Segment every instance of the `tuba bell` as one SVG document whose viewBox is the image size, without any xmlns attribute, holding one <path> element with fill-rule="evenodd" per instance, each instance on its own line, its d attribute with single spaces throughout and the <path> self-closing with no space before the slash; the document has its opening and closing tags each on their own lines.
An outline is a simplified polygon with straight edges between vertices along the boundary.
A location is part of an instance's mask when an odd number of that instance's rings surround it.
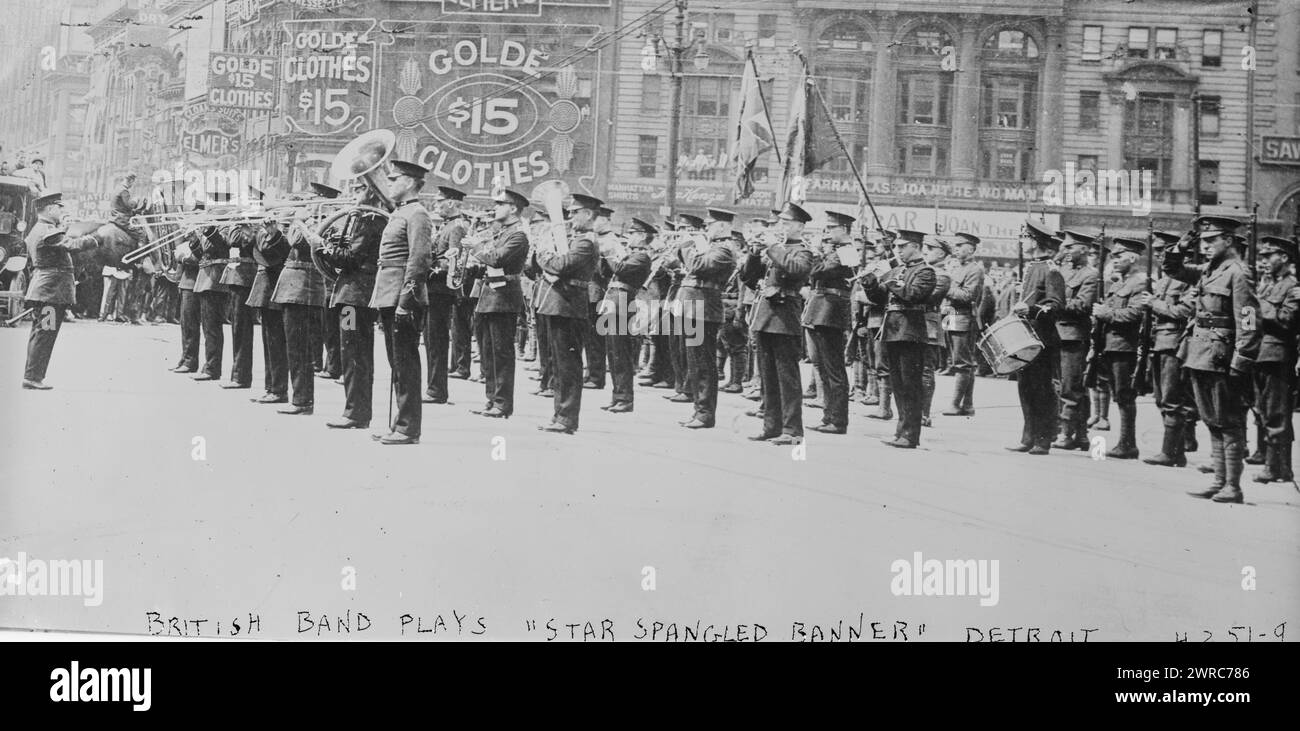
<svg viewBox="0 0 1300 731">
<path fill-rule="evenodd" d="M 395 147 L 395 134 L 389 129 L 376 129 L 361 135 L 344 146 L 335 157 L 330 169 L 331 176 L 339 180 L 361 178 L 370 189 L 373 195 L 389 210 L 393 210 L 394 206 L 391 200 L 384 191 L 383 177 L 385 172 L 385 164 Z"/>
</svg>

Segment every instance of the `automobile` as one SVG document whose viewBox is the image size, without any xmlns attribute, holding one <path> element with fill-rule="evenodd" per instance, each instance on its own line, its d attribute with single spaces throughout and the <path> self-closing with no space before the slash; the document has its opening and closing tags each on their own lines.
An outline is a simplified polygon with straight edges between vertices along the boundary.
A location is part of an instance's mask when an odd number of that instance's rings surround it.
<svg viewBox="0 0 1300 731">
<path fill-rule="evenodd" d="M 10 317 L 17 313 L 29 276 L 29 269 L 24 238 L 36 220 L 34 201 L 35 195 L 30 180 L 14 176 L 0 176 L 0 315 Z"/>
</svg>

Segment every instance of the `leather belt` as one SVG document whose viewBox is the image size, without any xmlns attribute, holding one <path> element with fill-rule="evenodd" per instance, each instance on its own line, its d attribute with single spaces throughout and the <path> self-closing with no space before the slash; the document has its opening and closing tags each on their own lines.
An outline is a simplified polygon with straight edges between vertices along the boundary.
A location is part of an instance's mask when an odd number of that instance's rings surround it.
<svg viewBox="0 0 1300 731">
<path fill-rule="evenodd" d="M 849 297 L 851 293 L 847 290 L 839 288 L 818 286 L 814 288 L 816 292 L 826 293 L 844 297 Z"/>
<path fill-rule="evenodd" d="M 367 274 L 373 274 L 377 273 L 377 266 L 373 265 L 362 265 L 357 268 L 356 272 Z"/>
<path fill-rule="evenodd" d="M 894 304 L 890 304 L 885 307 L 885 312 L 894 312 L 917 311 L 924 312 L 927 306 L 923 305 Z"/>
<path fill-rule="evenodd" d="M 312 270 L 316 268 L 313 264 L 307 262 L 295 261 L 287 261 L 283 266 L 284 269 L 306 270 Z"/>
<path fill-rule="evenodd" d="M 586 279 L 565 279 L 557 281 L 557 283 L 575 287 L 586 288 L 591 282 Z"/>
<path fill-rule="evenodd" d="M 407 262 L 403 261 L 402 262 L 390 261 L 381 261 L 376 265 L 380 268 L 404 268 L 407 266 Z"/>
<path fill-rule="evenodd" d="M 494 277 L 490 276 L 486 277 L 487 281 L 491 282 L 495 282 L 499 281 L 503 282 L 518 281 L 520 280 L 520 274 L 507 274 Z"/>
<path fill-rule="evenodd" d="M 688 276 L 682 280 L 682 286 L 687 287 L 691 287 L 699 289 L 719 290 L 720 286 L 715 282 L 700 279 L 692 276 Z"/>
<path fill-rule="evenodd" d="M 1215 329 L 1235 329 L 1235 319 L 1229 316 L 1197 314 L 1195 324 L 1199 327 Z"/>
</svg>

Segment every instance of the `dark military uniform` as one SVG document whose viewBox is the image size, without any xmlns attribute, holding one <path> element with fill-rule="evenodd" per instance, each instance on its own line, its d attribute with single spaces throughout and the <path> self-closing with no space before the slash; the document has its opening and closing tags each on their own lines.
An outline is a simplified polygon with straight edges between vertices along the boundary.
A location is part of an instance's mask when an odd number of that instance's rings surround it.
<svg viewBox="0 0 1300 731">
<path fill-rule="evenodd" d="M 515 362 L 514 337 L 519 317 L 524 311 L 525 303 L 519 278 L 528 257 L 529 238 L 521 223 L 500 228 L 492 239 L 478 246 L 472 255 L 487 267 L 476 308 L 479 351 L 485 377 L 486 407 L 495 416 L 508 417 L 513 414 Z"/>
<path fill-rule="evenodd" d="M 975 347 L 980 331 L 980 316 L 977 308 L 983 299 L 985 271 L 980 263 L 972 259 L 956 268 L 951 277 L 951 285 L 947 294 L 947 305 L 949 313 L 943 324 L 950 340 L 955 383 L 951 410 L 943 412 L 947 415 L 973 415 L 973 395 L 976 362 Z"/>
<path fill-rule="evenodd" d="M 281 306 L 274 302 L 272 297 L 289 251 L 289 242 L 283 231 L 276 227 L 265 228 L 259 232 L 253 256 L 257 264 L 257 271 L 246 304 L 259 313 L 262 334 L 265 393 L 280 402 L 287 398 L 289 370 L 286 346 L 284 317 Z"/>
<path fill-rule="evenodd" d="M 847 429 L 849 388 L 845 356 L 845 332 L 852 327 L 852 307 L 849 281 L 854 270 L 841 262 L 835 251 L 831 251 L 814 263 L 808 276 L 812 289 L 800 323 L 811 333 L 812 358 L 825 391 L 822 395 L 824 406 L 822 428 L 827 427 L 841 434 Z"/>
<path fill-rule="evenodd" d="M 238 249 L 237 258 L 228 260 L 228 264 L 221 272 L 220 281 L 233 296 L 231 325 L 232 335 L 232 366 L 230 387 L 245 388 L 251 387 L 252 380 L 254 311 L 247 303 L 248 296 L 257 274 L 257 265 L 252 254 L 257 244 L 257 232 L 251 224 L 237 224 L 226 229 L 225 238 L 231 250 Z"/>
<path fill-rule="evenodd" d="M 599 304 L 604 298 L 606 284 L 610 280 L 611 273 L 606 263 L 602 257 L 587 286 L 588 318 L 588 329 L 584 338 L 584 349 L 586 360 L 586 373 L 583 387 L 602 389 L 606 386 L 607 357 L 605 336 L 596 329 L 596 324 L 599 317 Z M 615 234 L 607 233 L 597 237 L 598 249 L 605 249 Z"/>
<path fill-rule="evenodd" d="M 1065 283 L 1060 273 L 1050 261 L 1050 255 L 1026 263 L 1024 283 L 1020 298 L 1029 308 L 1024 317 L 1044 345 L 1039 355 L 1017 372 L 1017 385 L 1024 423 L 1020 444 L 1012 450 L 1046 455 L 1057 432 L 1057 397 L 1053 382 L 1054 371 L 1059 358 L 1060 339 L 1055 320 L 1065 298 Z"/>
<path fill-rule="evenodd" d="M 718 372 L 716 356 L 718 332 L 724 320 L 722 290 L 736 268 L 735 256 L 730 247 L 730 235 L 713 241 L 706 248 L 694 250 L 685 257 L 683 267 L 684 276 L 678 294 L 687 360 L 687 381 L 694 400 L 694 422 L 706 429 L 715 426 L 718 386 Z"/>
<path fill-rule="evenodd" d="M 445 403 L 448 399 L 448 372 L 453 318 L 457 304 L 457 293 L 450 288 L 447 282 L 447 275 L 452 263 L 446 260 L 447 251 L 453 247 L 459 250 L 469 225 L 463 217 L 457 217 L 445 222 L 434 237 L 432 248 L 433 264 L 427 286 L 429 305 L 424 328 L 426 359 L 428 374 L 425 395 L 426 401 L 432 403 Z"/>
<path fill-rule="evenodd" d="M 184 248 L 178 247 L 176 259 L 180 267 L 181 275 L 178 285 L 180 293 L 180 321 L 182 354 L 178 364 L 171 370 L 175 372 L 191 373 L 198 370 L 200 342 L 200 306 L 198 298 L 194 291 L 199 269 L 198 249 L 201 241 L 196 231 L 186 235 L 183 241 Z"/>
<path fill-rule="evenodd" d="M 288 380 L 292 386 L 292 405 L 301 409 L 310 409 L 314 407 L 313 347 L 311 333 L 314 321 L 319 321 L 318 309 L 325 306 L 325 278 L 311 260 L 310 242 L 299 231 L 291 231 L 288 238 L 289 249 L 272 296 L 272 302 L 282 308 Z M 337 333 L 337 322 L 333 328 Z"/>
<path fill-rule="evenodd" d="M 566 253 L 536 252 L 535 260 L 543 275 L 538 284 L 539 296 L 537 314 L 545 329 L 551 354 L 552 370 L 550 386 L 554 392 L 554 423 L 571 432 L 578 430 L 583 386 L 582 369 L 583 341 L 587 327 L 587 288 L 599 260 L 599 253 L 595 239 L 589 231 L 574 236 Z"/>
<path fill-rule="evenodd" d="M 650 274 L 651 262 L 649 255 L 642 251 L 632 251 L 624 258 L 611 264 L 612 277 L 605 293 L 602 317 L 620 325 L 629 324 L 639 314 L 637 296 Z M 606 347 L 609 357 L 612 398 L 609 410 L 620 411 L 631 411 L 634 403 L 634 379 L 640 334 L 633 332 L 626 332 L 606 327 Z M 648 316 L 658 311 L 650 307 L 651 312 L 643 315 Z"/>
<path fill-rule="evenodd" d="M 800 347 L 803 331 L 800 321 L 804 303 L 800 292 L 813 268 L 813 256 L 808 248 L 796 240 L 767 247 L 764 256 L 750 253 L 741 270 L 741 280 L 752 287 L 762 282 L 759 297 L 753 308 L 750 328 L 757 336 L 756 366 L 762 380 L 762 396 L 763 428 L 760 438 L 768 439 L 781 435 L 797 439 L 803 437 L 801 376 L 799 369 Z"/>
<path fill-rule="evenodd" d="M 426 284 L 431 264 L 432 222 L 427 210 L 413 197 L 398 204 L 391 214 L 381 236 L 375 284 L 369 307 L 379 311 L 383 325 L 396 402 L 396 412 L 390 431 L 417 441 L 421 434 L 422 418 L 419 340 L 428 300 Z M 400 319 L 396 313 L 399 306 L 410 314 Z"/>
<path fill-rule="evenodd" d="M 1134 266 L 1121 280 L 1106 282 L 1106 293 L 1103 304 L 1109 309 L 1107 314 L 1097 316 L 1097 327 L 1101 327 L 1105 342 L 1102 361 L 1110 377 L 1114 399 L 1120 413 L 1121 425 L 1119 442 L 1106 455 L 1111 458 L 1132 459 L 1137 457 L 1139 452 L 1136 443 L 1136 391 L 1134 377 L 1143 310 L 1132 302 L 1135 297 L 1146 290 L 1146 275 Z"/>
<path fill-rule="evenodd" d="M 889 360 L 885 357 L 883 342 L 879 335 L 885 319 L 885 305 L 873 302 L 868 298 L 865 308 L 864 319 L 867 332 L 866 337 L 870 353 L 870 360 L 874 366 L 873 373 L 876 386 L 876 401 L 879 408 L 868 417 L 884 420 L 893 420 L 893 392 L 889 377 Z"/>
<path fill-rule="evenodd" d="M 931 408 L 935 386 L 935 373 L 942 365 L 944 344 L 941 307 L 951 286 L 951 276 L 944 271 L 935 267 L 936 281 L 934 290 L 925 303 L 925 316 L 927 335 L 927 346 L 924 367 L 922 373 L 922 421 L 924 426 L 931 426 Z"/>
<path fill-rule="evenodd" d="M 648 374 L 643 385 L 667 384 L 671 388 L 675 383 L 674 366 L 672 358 L 672 348 L 669 335 L 660 331 L 665 312 L 670 303 L 669 294 L 673 285 L 674 274 L 662 264 L 646 283 L 647 301 L 651 309 L 651 315 L 649 325 L 649 336 L 651 343 L 651 356 Z"/>
<path fill-rule="evenodd" d="M 204 361 L 196 380 L 218 380 L 221 376 L 224 347 L 224 336 L 223 325 L 226 320 L 230 301 L 230 291 L 220 280 L 226 265 L 229 261 L 227 241 L 219 228 L 212 226 L 200 230 L 196 246 L 199 258 L 199 269 L 195 280 L 194 293 L 199 302 L 201 331 L 204 344 Z"/>
<path fill-rule="evenodd" d="M 1254 368 L 1256 406 L 1264 429 L 1266 444 L 1266 470 L 1254 479 L 1260 482 L 1292 481 L 1291 451 L 1294 438 L 1292 419 L 1297 352 L 1296 347 L 1297 323 L 1300 316 L 1300 288 L 1293 273 L 1286 272 L 1259 290 L 1259 320 L 1261 336 L 1259 352 Z M 1294 246 L 1287 243 L 1286 249 L 1294 262 Z M 1261 254 L 1265 253 L 1266 243 L 1261 246 Z"/>
<path fill-rule="evenodd" d="M 1087 449 L 1089 444 L 1087 436 L 1087 421 L 1089 416 L 1088 395 L 1084 380 L 1091 335 L 1091 313 L 1098 296 L 1099 277 L 1096 269 L 1086 265 L 1066 268 L 1061 271 L 1064 284 L 1064 303 L 1056 315 L 1056 329 L 1060 344 L 1059 348 L 1061 440 L 1052 446 L 1064 449 Z"/>
<path fill-rule="evenodd" d="M 1181 346 L 1180 357 L 1190 373 L 1196 406 L 1211 435 L 1211 462 L 1214 469 L 1214 482 L 1208 490 L 1192 494 L 1222 502 L 1241 502 L 1240 482 L 1246 441 L 1246 401 L 1250 395 L 1249 373 L 1260 350 L 1259 307 L 1251 271 L 1229 246 L 1202 269 L 1183 265 L 1181 259 L 1166 255 L 1164 266 L 1166 273 L 1193 285 L 1191 295 L 1195 308 L 1188 335 Z"/>
<path fill-rule="evenodd" d="M 1194 304 L 1191 298 L 1189 285 L 1172 277 L 1165 276 L 1154 285 L 1150 304 L 1151 316 L 1150 371 L 1155 401 L 1162 415 L 1163 439 L 1160 456 L 1144 459 L 1148 463 L 1162 464 L 1167 463 L 1159 457 L 1165 457 L 1169 465 L 1180 466 L 1186 465 L 1185 448 L 1185 433 L 1194 427 L 1195 412 L 1188 380 L 1178 354 L 1189 317 L 1192 313 Z"/>
<path fill-rule="evenodd" d="M 928 302 L 937 284 L 937 273 L 918 253 L 912 260 L 904 262 L 879 278 L 869 273 L 863 280 L 864 291 L 871 301 L 884 306 L 885 312 L 879 335 L 883 345 L 882 353 L 888 364 L 891 391 L 898 404 L 899 418 L 893 443 L 914 448 L 919 444 L 923 403 L 922 377 L 929 339 L 925 315 Z"/>
<path fill-rule="evenodd" d="M 321 259 L 339 272 L 329 304 L 331 312 L 338 312 L 338 320 L 333 327 L 339 332 L 341 365 L 345 394 L 345 405 L 342 421 L 329 423 L 333 428 L 354 427 L 363 428 L 369 425 L 372 416 L 375 320 L 378 313 L 369 307 L 373 293 L 377 271 L 380 242 L 386 223 L 386 218 L 375 213 L 352 213 L 357 219 L 349 225 L 350 237 L 339 245 L 323 248 L 319 255 Z"/>
<path fill-rule="evenodd" d="M 24 374 L 24 385 L 31 383 L 41 387 L 47 371 L 48 364 L 68 306 L 75 304 L 75 285 L 72 253 L 92 248 L 99 243 L 95 235 L 67 238 L 53 222 L 39 217 L 25 238 L 27 251 L 31 253 L 32 277 L 25 295 L 25 304 L 34 310 Z"/>
</svg>

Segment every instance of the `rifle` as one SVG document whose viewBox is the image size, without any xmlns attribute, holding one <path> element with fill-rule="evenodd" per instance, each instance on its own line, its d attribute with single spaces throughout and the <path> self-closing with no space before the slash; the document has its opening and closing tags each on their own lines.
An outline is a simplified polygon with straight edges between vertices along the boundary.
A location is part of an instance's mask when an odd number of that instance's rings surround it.
<svg viewBox="0 0 1300 731">
<path fill-rule="evenodd" d="M 1099 373 L 1102 366 L 1101 362 L 1105 349 L 1104 323 L 1093 319 L 1092 323 L 1091 344 L 1084 372 L 1084 383 L 1086 387 L 1091 388 L 1097 387 Z M 1105 227 L 1104 222 L 1097 240 L 1100 246 L 1098 257 L 1098 292 L 1096 302 L 1103 302 L 1105 297 L 1106 285 L 1105 265 L 1108 252 L 1105 241 Z"/>
<path fill-rule="evenodd" d="M 1250 222 L 1250 233 L 1248 253 L 1248 259 L 1250 274 L 1253 278 L 1258 276 L 1256 272 L 1258 241 L 1258 229 L 1257 220 L 1258 202 L 1253 204 Z"/>
<path fill-rule="evenodd" d="M 1137 395 L 1147 395 L 1153 393 L 1154 389 L 1151 377 L 1150 360 L 1151 354 L 1150 350 L 1152 330 L 1154 317 L 1152 311 L 1149 307 L 1144 311 L 1141 325 L 1137 353 L 1137 362 L 1134 377 L 1134 382 Z M 1149 296 L 1153 291 L 1152 273 L 1154 255 L 1153 246 L 1154 237 L 1152 217 L 1148 217 L 1146 281 L 1145 286 L 1146 292 Z"/>
</svg>

